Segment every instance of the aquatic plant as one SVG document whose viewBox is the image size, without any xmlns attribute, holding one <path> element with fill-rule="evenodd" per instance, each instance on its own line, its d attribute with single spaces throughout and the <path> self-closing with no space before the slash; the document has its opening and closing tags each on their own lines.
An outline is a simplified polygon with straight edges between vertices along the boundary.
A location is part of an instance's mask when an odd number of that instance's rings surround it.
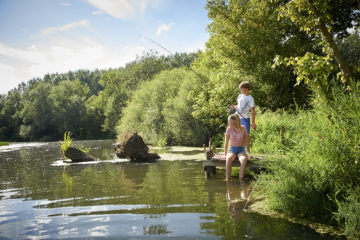
<svg viewBox="0 0 360 240">
<path fill-rule="evenodd" d="M 64 134 L 64 140 L 61 145 L 61 147 L 60 145 L 62 152 L 64 160 L 65 158 L 66 160 L 65 153 L 68 149 L 70 146 L 72 142 L 71 133 L 70 131 L 66 131 Z"/>
</svg>

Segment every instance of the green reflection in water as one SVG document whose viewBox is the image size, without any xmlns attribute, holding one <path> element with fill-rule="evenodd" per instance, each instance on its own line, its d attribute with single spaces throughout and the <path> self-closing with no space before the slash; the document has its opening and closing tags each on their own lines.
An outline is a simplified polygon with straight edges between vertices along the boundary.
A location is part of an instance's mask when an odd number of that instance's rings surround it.
<svg viewBox="0 0 360 240">
<path fill-rule="evenodd" d="M 41 220 L 55 220 L 60 217 L 62 222 L 71 222 L 71 226 L 80 229 L 86 229 L 91 225 L 87 222 L 74 223 L 72 220 L 104 217 L 109 219 L 105 226 L 116 226 L 117 222 L 129 222 L 136 218 L 143 236 L 166 236 L 170 234 L 181 236 L 191 233 L 197 236 L 206 236 L 214 238 L 237 239 L 329 239 L 301 226 L 242 210 L 249 195 L 249 182 L 236 180 L 226 183 L 224 179 L 224 171 L 218 171 L 218 175 L 211 179 L 205 180 L 201 162 L 192 160 L 172 161 L 161 160 L 154 163 L 108 162 L 104 160 L 114 159 L 113 141 L 83 141 L 83 145 L 91 149 L 90 154 L 104 161 L 94 164 L 77 164 L 65 166 L 54 166 L 54 162 L 62 161 L 62 155 L 58 143 L 51 143 L 40 145 L 36 147 L 25 147 L 9 152 L 0 152 L 0 203 L 5 198 L 3 192 L 13 189 L 18 189 L 10 198 L 32 201 L 32 209 L 26 209 L 27 212 L 36 211 L 32 213 L 39 218 L 37 211 L 43 210 L 47 213 Z M 193 158 L 199 160 L 198 155 L 203 151 L 199 148 L 183 148 L 171 147 L 166 150 L 170 159 L 185 159 L 182 157 L 194 154 Z M 23 201 L 17 201 L 13 210 L 21 220 L 22 214 L 21 210 Z M 112 233 L 114 237 L 120 234 L 121 229 L 114 227 Z M 56 223 L 49 225 L 49 229 L 57 228 Z M 185 217 L 190 223 L 181 222 Z M 88 237 L 85 231 L 81 237 Z M 0 233 L 4 225 L 0 225 Z M 52 238 L 59 238 L 57 234 Z"/>
<path fill-rule="evenodd" d="M 73 178 L 68 175 L 66 171 L 66 166 L 64 166 L 64 169 L 62 175 L 62 180 L 66 187 L 66 195 L 69 196 L 71 194 L 72 190 L 72 186 Z"/>
</svg>

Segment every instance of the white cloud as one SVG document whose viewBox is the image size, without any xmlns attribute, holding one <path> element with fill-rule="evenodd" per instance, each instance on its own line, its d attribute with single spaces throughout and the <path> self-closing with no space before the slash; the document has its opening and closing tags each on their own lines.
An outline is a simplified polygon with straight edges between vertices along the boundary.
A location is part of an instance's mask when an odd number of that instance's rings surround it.
<svg viewBox="0 0 360 240">
<path fill-rule="evenodd" d="M 168 24 L 163 24 L 158 27 L 156 34 L 158 37 L 163 31 L 165 32 L 169 31 L 174 24 L 174 22 L 172 22 Z"/>
<path fill-rule="evenodd" d="M 47 35 L 55 33 L 61 32 L 74 28 L 87 26 L 89 25 L 89 21 L 85 19 L 78 21 L 63 25 L 63 26 L 56 27 L 52 27 L 45 29 L 44 29 L 39 32 L 44 35 Z"/>
<path fill-rule="evenodd" d="M 67 2 L 61 2 L 60 5 L 63 6 L 67 7 L 71 6 L 71 4 Z"/>
<path fill-rule="evenodd" d="M 95 15 L 100 15 L 104 13 L 101 11 L 93 11 L 92 14 Z"/>
<path fill-rule="evenodd" d="M 150 1 L 148 0 L 87 0 L 90 4 L 115 18 L 120 19 L 130 19 L 134 17 L 139 14 L 143 14 L 150 3 Z"/>
<path fill-rule="evenodd" d="M 42 46 L 32 45 L 24 49 L 11 47 L 4 44 L 0 43 L 0 70 L 1 74 L 0 79 L 1 82 L 0 93 L 5 93 L 16 86 L 23 81 L 25 82 L 36 77 L 43 77 L 46 73 L 65 72 L 81 69 L 103 69 L 120 67 L 133 60 L 144 52 L 145 48 L 141 46 L 131 45 L 126 46 L 120 49 L 111 49 L 87 38 L 69 41 L 60 40 L 49 46 Z"/>
</svg>

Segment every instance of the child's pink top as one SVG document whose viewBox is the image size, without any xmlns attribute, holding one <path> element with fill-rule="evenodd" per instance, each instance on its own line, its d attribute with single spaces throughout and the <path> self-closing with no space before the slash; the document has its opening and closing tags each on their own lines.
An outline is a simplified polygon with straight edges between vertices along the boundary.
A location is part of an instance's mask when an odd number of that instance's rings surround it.
<svg viewBox="0 0 360 240">
<path fill-rule="evenodd" d="M 228 127 L 226 131 L 226 137 L 230 136 L 230 146 L 244 146 L 245 140 L 245 136 L 247 135 L 247 131 L 245 127 L 242 127 L 240 133 L 237 129 L 230 127 Z"/>
</svg>

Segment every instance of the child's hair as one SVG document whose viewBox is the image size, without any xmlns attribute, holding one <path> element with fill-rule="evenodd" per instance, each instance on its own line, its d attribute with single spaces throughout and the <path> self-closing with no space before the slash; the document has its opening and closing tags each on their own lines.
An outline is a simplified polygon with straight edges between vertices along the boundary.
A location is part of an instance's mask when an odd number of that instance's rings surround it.
<svg viewBox="0 0 360 240">
<path fill-rule="evenodd" d="M 228 118 L 231 120 L 235 121 L 237 130 L 241 131 L 241 124 L 240 117 L 236 114 L 231 114 Z"/>
<path fill-rule="evenodd" d="M 246 88 L 250 90 L 250 83 L 248 81 L 244 81 L 239 84 L 239 88 Z"/>
</svg>

